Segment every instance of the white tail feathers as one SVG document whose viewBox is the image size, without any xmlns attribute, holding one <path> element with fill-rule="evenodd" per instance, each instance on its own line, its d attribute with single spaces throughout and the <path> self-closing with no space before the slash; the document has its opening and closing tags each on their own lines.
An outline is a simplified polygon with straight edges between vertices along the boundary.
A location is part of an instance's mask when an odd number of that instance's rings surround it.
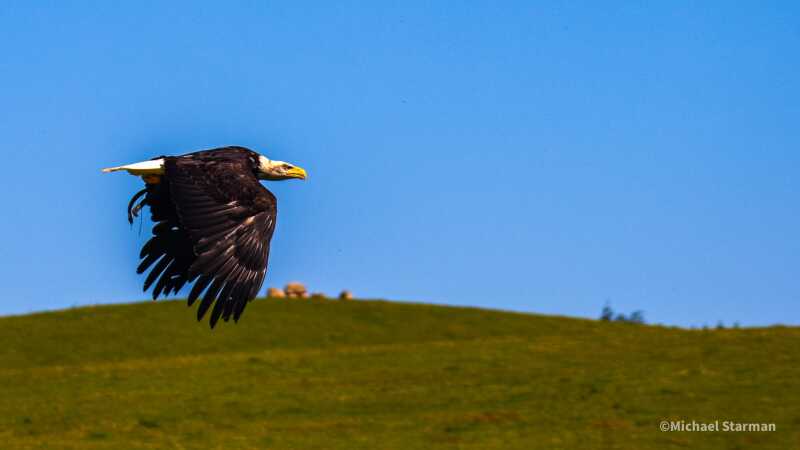
<svg viewBox="0 0 800 450">
<path fill-rule="evenodd" d="M 157 159 L 155 160 L 151 160 L 120 166 L 102 169 L 102 173 L 107 173 L 125 170 L 129 172 L 130 174 L 138 176 L 148 175 L 163 174 L 164 172 L 164 159 Z"/>
</svg>

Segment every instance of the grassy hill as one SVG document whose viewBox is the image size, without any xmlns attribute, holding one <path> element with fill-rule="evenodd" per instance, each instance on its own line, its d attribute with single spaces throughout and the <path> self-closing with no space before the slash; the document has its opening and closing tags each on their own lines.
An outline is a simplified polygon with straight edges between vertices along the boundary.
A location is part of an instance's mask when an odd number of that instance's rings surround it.
<svg viewBox="0 0 800 450">
<path fill-rule="evenodd" d="M 267 449 L 631 449 L 701 448 L 705 449 L 800 448 L 800 329 L 784 328 L 696 331 L 482 310 L 384 302 L 260 300 L 250 305 L 240 325 L 222 324 L 212 331 L 179 301 L 81 308 L 0 319 L 0 449 L 23 449 Z M 660 432 L 660 420 L 775 422 L 776 432 Z"/>
</svg>

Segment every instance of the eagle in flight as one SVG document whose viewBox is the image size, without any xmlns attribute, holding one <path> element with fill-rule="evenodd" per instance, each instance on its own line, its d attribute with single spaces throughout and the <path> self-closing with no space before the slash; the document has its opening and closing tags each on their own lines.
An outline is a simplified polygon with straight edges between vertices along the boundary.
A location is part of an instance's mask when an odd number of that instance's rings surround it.
<svg viewBox="0 0 800 450">
<path fill-rule="evenodd" d="M 274 161 L 247 148 L 233 146 L 200 151 L 179 156 L 162 156 L 147 161 L 103 169 L 103 172 L 126 171 L 145 180 L 145 188 L 134 195 L 128 205 L 128 220 L 131 224 L 144 206 L 149 206 L 154 225 L 151 238 L 142 246 L 137 274 L 149 271 L 144 283 L 144 292 L 152 287 L 153 299 L 175 293 L 188 283 L 194 283 L 188 297 L 189 307 L 202 295 L 196 316 L 200 321 L 213 304 L 209 322 L 212 329 L 219 319 L 238 321 L 247 303 L 255 297 L 263 284 L 268 262 L 270 243 L 276 224 L 277 204 L 275 196 L 261 184 L 258 180 L 306 179 L 306 173 L 304 169 L 282 161 Z"/>
</svg>

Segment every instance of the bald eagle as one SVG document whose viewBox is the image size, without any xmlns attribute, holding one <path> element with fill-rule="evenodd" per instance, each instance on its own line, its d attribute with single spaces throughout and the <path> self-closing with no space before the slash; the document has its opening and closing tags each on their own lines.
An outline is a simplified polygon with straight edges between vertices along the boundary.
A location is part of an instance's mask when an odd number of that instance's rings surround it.
<svg viewBox="0 0 800 450">
<path fill-rule="evenodd" d="M 238 321 L 247 303 L 255 297 L 263 284 L 268 262 L 270 243 L 276 224 L 277 204 L 275 196 L 261 184 L 258 180 L 306 179 L 306 173 L 303 169 L 282 161 L 273 161 L 247 148 L 233 146 L 194 152 L 179 156 L 162 156 L 143 162 L 103 169 L 103 172 L 126 171 L 145 180 L 145 188 L 134 195 L 128 205 L 128 220 L 131 224 L 144 206 L 149 206 L 153 223 L 152 236 L 142 247 L 137 273 L 149 271 L 144 282 L 144 292 L 152 287 L 153 299 L 175 293 L 188 283 L 194 283 L 188 297 L 189 307 L 202 295 L 196 317 L 200 321 L 213 304 L 209 322 L 212 329 L 219 319 Z"/>
</svg>

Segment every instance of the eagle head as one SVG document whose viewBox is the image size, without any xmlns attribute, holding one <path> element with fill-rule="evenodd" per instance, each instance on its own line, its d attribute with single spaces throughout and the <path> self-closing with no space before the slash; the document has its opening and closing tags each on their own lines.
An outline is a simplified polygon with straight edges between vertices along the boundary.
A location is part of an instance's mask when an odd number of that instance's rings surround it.
<svg viewBox="0 0 800 450">
<path fill-rule="evenodd" d="M 260 154 L 256 161 L 256 173 L 259 179 L 275 181 L 295 178 L 305 180 L 307 177 L 306 171 L 302 168 L 283 161 L 271 160 Z"/>
</svg>

